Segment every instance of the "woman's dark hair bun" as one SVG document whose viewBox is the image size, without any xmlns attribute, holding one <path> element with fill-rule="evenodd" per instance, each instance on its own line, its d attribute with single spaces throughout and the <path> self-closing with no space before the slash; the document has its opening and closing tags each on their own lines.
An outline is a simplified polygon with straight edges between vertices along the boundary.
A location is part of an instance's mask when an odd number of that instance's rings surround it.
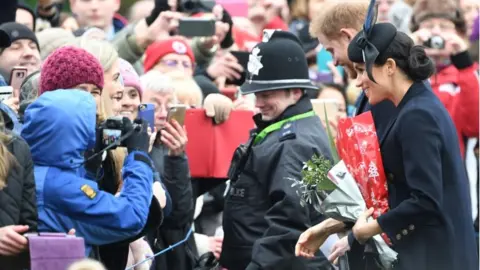
<svg viewBox="0 0 480 270">
<path fill-rule="evenodd" d="M 435 70 L 435 66 L 433 62 L 427 55 L 425 51 L 424 47 L 415 45 L 410 50 L 408 61 L 408 75 L 412 80 L 417 81 L 422 81 L 428 79 L 433 74 Z"/>
</svg>

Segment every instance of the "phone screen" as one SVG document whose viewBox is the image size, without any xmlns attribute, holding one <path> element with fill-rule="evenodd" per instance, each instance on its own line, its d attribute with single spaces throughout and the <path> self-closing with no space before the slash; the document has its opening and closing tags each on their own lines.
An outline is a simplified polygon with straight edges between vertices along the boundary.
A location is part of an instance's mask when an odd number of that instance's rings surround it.
<svg viewBox="0 0 480 270">
<path fill-rule="evenodd" d="M 153 131 L 155 127 L 155 105 L 150 103 L 145 103 L 147 104 L 143 104 L 139 105 L 139 107 L 138 111 L 139 111 L 138 117 L 148 122 L 149 126 L 153 133 Z"/>
<path fill-rule="evenodd" d="M 23 82 L 27 76 L 27 69 L 22 67 L 14 67 L 12 70 L 10 80 L 10 84 L 14 90 L 14 92 L 18 92 Z"/>
<path fill-rule="evenodd" d="M 183 105 L 177 105 L 170 107 L 169 110 L 167 117 L 167 121 L 169 122 L 173 119 L 177 121 L 181 126 L 183 126 L 185 121 L 185 117 L 187 106 Z"/>
<path fill-rule="evenodd" d="M 103 145 L 107 146 L 117 141 L 119 141 L 120 137 L 121 137 L 122 131 L 117 129 L 103 129 L 102 140 L 103 138 Z"/>
<path fill-rule="evenodd" d="M 179 21 L 178 34 L 187 37 L 210 37 L 215 35 L 215 20 L 211 19 L 195 18 L 184 18 Z"/>
</svg>

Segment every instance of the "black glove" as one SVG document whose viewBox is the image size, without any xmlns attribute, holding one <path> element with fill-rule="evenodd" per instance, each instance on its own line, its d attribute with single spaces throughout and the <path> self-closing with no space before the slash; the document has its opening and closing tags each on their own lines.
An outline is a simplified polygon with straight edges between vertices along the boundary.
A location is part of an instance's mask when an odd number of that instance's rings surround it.
<svg viewBox="0 0 480 270">
<path fill-rule="evenodd" d="M 171 8 L 168 4 L 168 0 L 155 0 L 155 4 L 154 8 L 151 12 L 151 14 L 146 18 L 146 22 L 149 27 L 157 18 L 161 12 L 166 11 L 170 11 L 171 9 Z"/>
<path fill-rule="evenodd" d="M 133 129 L 133 133 L 124 140 L 124 144 L 128 151 L 130 153 L 134 151 L 142 151 L 148 153 L 149 148 L 150 144 L 150 138 L 147 131 L 148 127 L 148 123 L 142 119 L 136 119 L 133 123 L 137 125 L 132 125 L 128 118 L 124 117 L 123 119 L 125 130 L 125 132 L 129 132 Z"/>
</svg>

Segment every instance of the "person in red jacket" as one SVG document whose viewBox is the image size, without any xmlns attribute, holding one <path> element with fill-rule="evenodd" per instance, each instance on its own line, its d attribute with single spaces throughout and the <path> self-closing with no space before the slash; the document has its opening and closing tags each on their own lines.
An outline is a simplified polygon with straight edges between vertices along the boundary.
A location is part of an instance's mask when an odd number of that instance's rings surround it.
<svg viewBox="0 0 480 270">
<path fill-rule="evenodd" d="M 418 0 L 414 6 L 410 26 L 412 33 L 412 37 L 417 44 L 426 46 L 427 55 L 435 60 L 437 71 L 430 79 L 432 89 L 446 107 L 455 124 L 460 142 L 460 148 L 463 156 L 465 151 L 464 138 L 479 137 L 479 95 L 478 64 L 474 63 L 468 52 L 468 44 L 466 40 L 467 29 L 463 13 L 455 0 Z"/>
</svg>

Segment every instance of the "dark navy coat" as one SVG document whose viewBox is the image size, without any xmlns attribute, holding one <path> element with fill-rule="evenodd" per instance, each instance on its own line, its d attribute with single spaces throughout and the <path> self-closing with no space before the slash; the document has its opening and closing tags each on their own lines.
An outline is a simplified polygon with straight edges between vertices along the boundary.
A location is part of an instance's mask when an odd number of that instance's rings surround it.
<svg viewBox="0 0 480 270">
<path fill-rule="evenodd" d="M 446 109 L 436 96 L 422 83 L 414 83 L 398 106 L 398 116 L 391 120 L 380 143 L 384 168 L 387 176 L 390 210 L 377 219 L 380 226 L 393 242 L 393 247 L 398 253 L 398 262 L 395 269 L 416 270 L 452 270 L 456 269 L 469 270 L 478 269 L 478 258 L 473 227 L 469 194 L 469 186 L 460 151 L 455 126 Z"/>
</svg>

